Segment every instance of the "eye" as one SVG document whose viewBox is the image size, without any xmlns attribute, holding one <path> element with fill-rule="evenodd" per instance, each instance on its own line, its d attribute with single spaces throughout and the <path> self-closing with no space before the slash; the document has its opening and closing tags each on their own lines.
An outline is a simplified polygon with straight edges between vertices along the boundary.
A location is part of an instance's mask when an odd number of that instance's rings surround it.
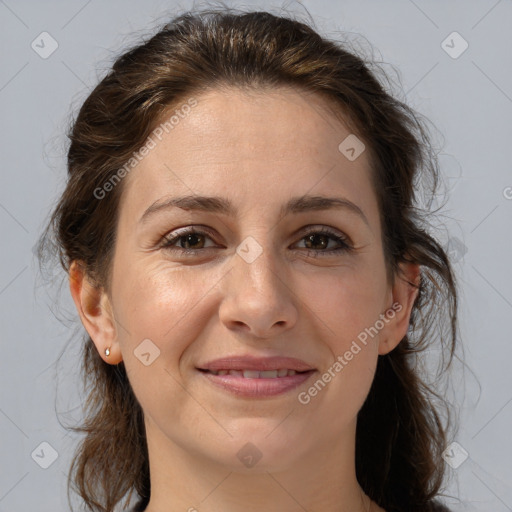
<svg viewBox="0 0 512 512">
<path fill-rule="evenodd" d="M 349 252 L 353 250 L 353 248 L 346 237 L 328 229 L 324 228 L 320 228 L 310 227 L 307 234 L 300 241 L 305 241 L 306 249 L 309 254 L 314 253 L 314 256 L 326 256 L 339 254 L 345 252 Z M 339 246 L 334 248 L 328 248 L 331 241 L 333 241 Z M 319 250 L 314 248 L 315 246 L 319 247 Z"/>
<path fill-rule="evenodd" d="M 186 255 L 192 255 L 196 254 L 202 250 L 207 249 L 199 246 L 204 245 L 204 238 L 211 238 L 208 233 L 192 228 L 185 228 L 185 229 L 178 231 L 169 237 L 164 237 L 164 242 L 161 247 L 172 252 L 180 252 Z M 177 241 L 181 247 L 174 247 Z"/>
<path fill-rule="evenodd" d="M 301 238 L 299 243 L 305 241 L 305 252 L 314 257 L 323 256 L 330 256 L 342 253 L 353 251 L 353 247 L 346 237 L 328 229 L 324 228 L 315 228 L 314 226 L 308 228 L 306 235 Z M 212 236 L 210 233 L 193 228 L 184 228 L 164 238 L 160 248 L 183 255 L 197 255 L 213 247 L 204 247 L 206 238 L 212 240 Z M 329 248 L 329 244 L 334 242 L 337 247 Z"/>
</svg>

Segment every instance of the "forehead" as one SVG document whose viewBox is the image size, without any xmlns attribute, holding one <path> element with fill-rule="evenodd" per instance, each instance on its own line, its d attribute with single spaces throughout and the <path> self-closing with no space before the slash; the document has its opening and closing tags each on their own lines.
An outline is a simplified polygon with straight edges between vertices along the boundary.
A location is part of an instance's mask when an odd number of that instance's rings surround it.
<svg viewBox="0 0 512 512">
<path fill-rule="evenodd" d="M 134 215 L 140 214 L 154 201 L 166 195 L 196 194 L 201 195 L 225 195 L 242 207 L 269 205 L 273 203 L 280 207 L 289 197 L 308 193 L 322 195 L 337 190 L 371 215 L 375 208 L 370 179 L 368 151 L 364 151 L 352 162 L 339 149 L 340 143 L 352 135 L 348 127 L 332 114 L 327 103 L 318 95 L 289 88 L 284 88 L 258 91 L 224 88 L 207 91 L 194 96 L 195 106 L 182 110 L 178 104 L 169 109 L 156 124 L 157 128 L 174 116 L 173 126 L 156 137 L 152 135 L 153 147 L 139 162 L 125 179 L 121 208 Z M 182 105 L 186 105 L 188 98 L 184 98 Z"/>
<path fill-rule="evenodd" d="M 239 159 L 260 159 L 267 153 L 269 159 L 280 155 L 283 159 L 296 160 L 304 156 L 311 158 L 335 159 L 339 157 L 338 145 L 342 136 L 350 133 L 347 127 L 334 117 L 325 100 L 313 93 L 286 87 L 258 90 L 227 88 L 208 90 L 196 98 L 197 104 L 184 119 L 180 120 L 172 132 L 175 137 L 165 137 L 170 149 L 173 145 L 177 147 L 181 139 L 187 139 L 187 145 L 180 145 L 181 154 L 200 152 L 206 156 L 216 153 L 221 153 Z M 162 116 L 163 121 L 179 107 L 178 105 Z M 229 140 L 232 144 L 226 145 Z"/>
</svg>

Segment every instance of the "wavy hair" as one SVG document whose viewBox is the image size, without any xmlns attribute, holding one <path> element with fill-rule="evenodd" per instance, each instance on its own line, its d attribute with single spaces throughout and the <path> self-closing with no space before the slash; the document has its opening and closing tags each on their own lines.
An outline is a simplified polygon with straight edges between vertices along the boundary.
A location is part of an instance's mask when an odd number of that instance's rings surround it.
<svg viewBox="0 0 512 512">
<path fill-rule="evenodd" d="M 445 400 L 424 380 L 414 360 L 437 340 L 448 360 L 443 359 L 443 371 L 451 365 L 457 338 L 457 291 L 454 273 L 445 249 L 429 233 L 428 208 L 419 206 L 418 191 L 423 191 L 429 206 L 439 184 L 439 166 L 425 119 L 385 89 L 377 71 L 345 43 L 321 36 L 310 24 L 291 17 L 264 12 L 238 12 L 225 8 L 183 12 L 160 27 L 157 32 L 119 56 L 82 104 L 68 131 L 67 184 L 39 241 L 39 257 L 52 252 L 67 273 L 73 261 L 80 261 L 97 286 L 109 289 L 119 201 L 123 191 L 123 180 L 99 201 L 94 192 L 113 176 L 146 141 L 165 111 L 202 91 L 227 86 L 259 90 L 283 86 L 322 96 L 331 110 L 364 142 L 370 156 L 372 184 L 378 201 L 386 266 L 391 283 L 399 274 L 399 262 L 408 261 L 420 264 L 421 278 L 408 333 L 393 351 L 378 358 L 375 377 L 366 400 L 358 414 L 356 437 L 356 476 L 366 494 L 387 512 L 438 511 L 435 498 L 443 485 L 445 467 L 442 457 L 451 416 Z M 67 493 L 72 485 L 90 511 L 112 512 L 117 504 L 137 493 L 137 510 L 143 510 L 149 501 L 151 488 L 143 412 L 130 386 L 123 362 L 116 365 L 105 364 L 88 335 L 83 338 L 82 376 L 87 395 L 83 421 L 72 429 L 84 434 L 70 467 Z"/>
</svg>

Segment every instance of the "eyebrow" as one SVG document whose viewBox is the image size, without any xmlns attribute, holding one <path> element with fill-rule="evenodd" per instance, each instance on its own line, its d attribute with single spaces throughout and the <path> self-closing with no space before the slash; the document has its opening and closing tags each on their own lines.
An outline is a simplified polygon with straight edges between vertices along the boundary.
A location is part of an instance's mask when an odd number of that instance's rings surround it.
<svg viewBox="0 0 512 512">
<path fill-rule="evenodd" d="M 237 215 L 238 209 L 227 199 L 217 196 L 209 196 L 187 195 L 187 196 L 167 198 L 161 199 L 156 201 L 147 208 L 139 220 L 139 222 L 145 222 L 151 216 L 157 212 L 168 209 L 174 208 L 178 208 L 189 211 L 191 210 L 222 214 L 233 217 Z M 318 211 L 334 209 L 344 210 L 357 215 L 369 226 L 368 220 L 361 208 L 352 202 L 345 198 L 307 195 L 291 198 L 281 209 L 280 216 L 285 216 L 291 213 L 301 213 L 313 211 Z"/>
</svg>

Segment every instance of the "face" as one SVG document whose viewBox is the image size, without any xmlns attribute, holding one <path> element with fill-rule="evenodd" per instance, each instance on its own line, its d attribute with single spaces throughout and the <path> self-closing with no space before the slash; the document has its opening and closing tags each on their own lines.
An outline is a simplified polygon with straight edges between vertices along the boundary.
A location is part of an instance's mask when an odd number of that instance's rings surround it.
<svg viewBox="0 0 512 512">
<path fill-rule="evenodd" d="M 103 356 L 104 343 L 124 361 L 131 385 L 145 413 L 148 440 L 157 438 L 162 446 L 177 446 L 240 471 L 239 450 L 249 441 L 265 456 L 259 465 L 263 469 L 289 466 L 306 456 L 334 446 L 352 428 L 370 388 L 379 354 L 391 351 L 405 334 L 410 303 L 404 288 L 392 288 L 387 281 L 377 200 L 371 185 L 368 151 L 351 160 L 337 147 L 352 133 L 329 113 L 321 98 L 285 88 L 249 94 L 235 89 L 213 90 L 194 97 L 198 103 L 174 125 L 124 179 L 108 304 L 115 321 L 110 340 L 99 332 L 94 340 Z M 252 371 L 294 368 L 296 362 L 271 360 L 277 357 L 300 359 L 308 372 L 275 377 L 275 373 L 239 375 L 236 371 L 221 375 L 237 365 Z M 232 361 L 218 363 L 219 376 L 203 370 L 220 358 Z M 263 358 L 255 362 L 232 362 L 239 357 Z M 185 196 L 190 200 L 173 205 L 169 202 Z"/>
</svg>

